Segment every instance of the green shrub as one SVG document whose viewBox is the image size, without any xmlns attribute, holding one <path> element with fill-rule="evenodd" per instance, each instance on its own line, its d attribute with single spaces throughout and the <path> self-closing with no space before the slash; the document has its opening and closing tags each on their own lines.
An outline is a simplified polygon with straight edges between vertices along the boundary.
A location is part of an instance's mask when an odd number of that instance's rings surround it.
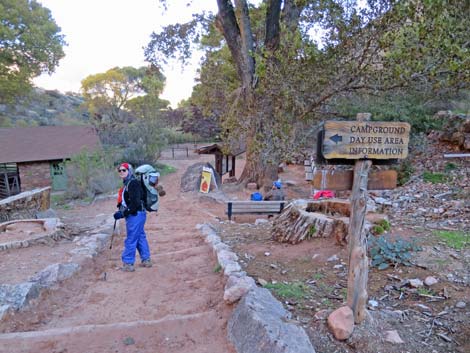
<svg viewBox="0 0 470 353">
<path fill-rule="evenodd" d="M 155 167 L 160 174 L 162 176 L 170 174 L 176 172 L 176 168 L 172 166 L 160 163 L 157 163 L 156 162 Z"/>
<path fill-rule="evenodd" d="M 372 233 L 375 235 L 380 235 L 384 233 L 385 231 L 383 227 L 379 225 L 374 225 L 372 228 Z"/>
<path fill-rule="evenodd" d="M 470 234 L 459 231 L 446 231 L 440 230 L 442 231 L 436 231 L 433 233 L 446 243 L 446 245 L 452 248 L 457 249 L 462 249 L 466 247 L 470 246 Z"/>
<path fill-rule="evenodd" d="M 304 298 L 305 296 L 309 294 L 308 287 L 304 284 L 300 282 L 288 283 L 284 283 L 278 282 L 280 283 L 269 283 L 264 286 L 265 288 L 273 290 L 278 296 L 282 298 L 299 300 Z"/>
<path fill-rule="evenodd" d="M 371 230 L 374 235 L 379 235 L 390 230 L 391 228 L 390 222 L 388 220 L 384 219 L 383 219 L 376 223 L 375 223 Z"/>
<path fill-rule="evenodd" d="M 120 181 L 115 171 L 114 156 L 112 153 L 107 153 L 103 150 L 98 150 L 91 152 L 85 150 L 80 153 L 71 157 L 70 161 L 66 161 L 66 168 L 69 185 L 65 195 L 69 199 L 80 199 L 84 200 L 88 198 L 93 198 L 95 195 L 110 192 L 118 189 Z"/>
<path fill-rule="evenodd" d="M 394 241 L 391 241 L 383 236 L 378 237 L 372 237 L 369 243 L 369 251 L 371 259 L 371 266 L 376 267 L 380 270 L 388 268 L 390 264 L 395 266 L 402 264 L 409 267 L 411 264 L 410 260 L 413 252 L 422 250 L 422 248 L 413 242 L 398 238 Z"/>
<path fill-rule="evenodd" d="M 169 144 L 177 144 L 188 143 L 201 142 L 202 138 L 198 135 L 193 134 L 189 133 L 185 133 L 177 130 L 177 129 L 164 128 L 163 133 L 167 139 Z"/>
<path fill-rule="evenodd" d="M 449 162 L 447 163 L 446 164 L 444 168 L 445 172 L 449 172 L 453 170 L 456 170 L 458 167 L 455 163 Z"/>
<path fill-rule="evenodd" d="M 411 161 L 407 159 L 400 163 L 397 167 L 393 168 L 397 171 L 397 184 L 400 186 L 404 185 L 405 183 L 409 181 L 410 177 L 413 175 L 414 171 Z"/>
<path fill-rule="evenodd" d="M 433 184 L 446 182 L 447 178 L 443 173 L 434 173 L 427 171 L 426 170 L 423 174 L 423 181 L 425 182 L 429 182 Z"/>
<path fill-rule="evenodd" d="M 309 230 L 308 234 L 308 238 L 309 238 L 313 237 L 317 230 L 316 229 L 315 225 L 312 225 Z"/>
<path fill-rule="evenodd" d="M 385 231 L 390 231 L 391 227 L 391 225 L 389 221 L 385 219 L 384 219 L 380 221 L 379 224 L 380 225 L 384 228 Z"/>
</svg>

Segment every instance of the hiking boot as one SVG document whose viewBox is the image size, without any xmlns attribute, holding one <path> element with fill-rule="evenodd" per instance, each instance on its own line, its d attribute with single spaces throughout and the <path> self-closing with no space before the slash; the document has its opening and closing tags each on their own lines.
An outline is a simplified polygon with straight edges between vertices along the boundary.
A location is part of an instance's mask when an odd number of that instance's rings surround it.
<svg viewBox="0 0 470 353">
<path fill-rule="evenodd" d="M 134 272 L 135 270 L 134 266 L 133 264 L 123 263 L 123 266 L 121 268 L 122 271 L 127 272 Z"/>
<path fill-rule="evenodd" d="M 152 263 L 150 259 L 149 259 L 142 261 L 143 262 L 139 265 L 142 267 L 146 267 L 147 268 L 152 267 Z"/>
</svg>

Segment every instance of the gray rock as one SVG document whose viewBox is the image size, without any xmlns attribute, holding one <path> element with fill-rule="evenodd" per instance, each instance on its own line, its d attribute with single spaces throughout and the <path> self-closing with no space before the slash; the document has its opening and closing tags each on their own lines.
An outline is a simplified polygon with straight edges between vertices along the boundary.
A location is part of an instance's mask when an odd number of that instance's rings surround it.
<svg viewBox="0 0 470 353">
<path fill-rule="evenodd" d="M 7 313 L 10 309 L 11 308 L 10 305 L 6 305 L 7 304 L 3 305 L 0 305 L 0 322 Z"/>
<path fill-rule="evenodd" d="M 53 218 L 57 218 L 57 214 L 54 210 L 49 208 L 49 209 L 44 211 L 40 211 L 36 212 L 35 217 L 36 215 L 36 219 Z"/>
<path fill-rule="evenodd" d="M 37 283 L 40 287 L 45 288 L 51 287 L 61 281 L 71 277 L 75 273 L 80 269 L 80 265 L 73 263 L 67 263 L 65 264 L 57 263 L 49 266 L 44 269 L 32 277 L 29 281 Z"/>
<path fill-rule="evenodd" d="M 199 190 L 201 178 L 203 167 L 207 167 L 212 169 L 214 174 L 216 177 L 217 186 L 221 185 L 220 179 L 221 179 L 215 169 L 210 163 L 206 163 L 200 162 L 188 167 L 181 179 L 180 191 L 184 192 L 197 191 Z"/>
<path fill-rule="evenodd" d="M 267 289 L 256 287 L 245 295 L 234 310 L 233 314 L 228 323 L 228 336 L 235 346 L 238 353 L 314 353 L 315 351 L 309 340 L 304 330 L 300 327 L 286 321 L 290 318 L 290 313 L 285 310 L 280 302 L 275 299 Z"/>
<path fill-rule="evenodd" d="M 460 301 L 456 303 L 455 307 L 461 309 L 465 308 L 466 307 L 466 303 L 462 301 Z"/>
<path fill-rule="evenodd" d="M 39 293 L 39 287 L 36 283 L 28 282 L 18 284 L 14 285 L 4 284 L 0 285 L 0 305 L 9 305 L 14 309 L 18 309 L 28 304 L 30 300 L 38 297 Z"/>
</svg>

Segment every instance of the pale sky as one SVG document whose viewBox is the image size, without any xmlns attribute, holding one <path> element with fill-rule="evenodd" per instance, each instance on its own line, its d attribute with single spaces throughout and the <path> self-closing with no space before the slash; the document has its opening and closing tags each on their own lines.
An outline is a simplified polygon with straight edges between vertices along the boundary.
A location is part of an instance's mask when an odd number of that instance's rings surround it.
<svg viewBox="0 0 470 353">
<path fill-rule="evenodd" d="M 144 60 L 144 54 L 143 47 L 147 45 L 150 40 L 150 35 L 153 31 L 158 32 L 161 26 L 189 20 L 195 8 L 216 11 L 216 0 L 196 0 L 190 8 L 186 7 L 187 0 L 171 0 L 167 2 L 172 5 L 165 14 L 156 0 L 38 0 L 42 5 L 50 10 L 55 21 L 61 28 L 68 46 L 64 47 L 65 56 L 60 62 L 54 73 L 50 76 L 45 74 L 33 80 L 38 87 L 54 90 L 80 92 L 81 80 L 90 75 L 104 72 L 111 68 L 127 66 L 139 67 L 149 65 Z M 180 100 L 190 97 L 199 57 L 193 60 L 195 64 L 183 71 L 180 64 L 176 63 L 164 68 L 164 73 L 167 79 L 166 86 L 161 98 L 169 100 L 174 108 Z"/>
</svg>

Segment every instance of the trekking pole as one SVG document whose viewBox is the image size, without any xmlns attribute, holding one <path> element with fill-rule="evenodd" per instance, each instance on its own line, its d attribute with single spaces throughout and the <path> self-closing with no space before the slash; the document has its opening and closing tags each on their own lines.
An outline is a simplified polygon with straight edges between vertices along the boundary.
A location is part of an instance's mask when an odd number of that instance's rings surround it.
<svg viewBox="0 0 470 353">
<path fill-rule="evenodd" d="M 109 249 L 112 249 L 114 234 L 115 236 L 116 225 L 117 221 L 116 219 L 114 223 L 113 232 L 111 238 L 110 245 Z"/>
</svg>

